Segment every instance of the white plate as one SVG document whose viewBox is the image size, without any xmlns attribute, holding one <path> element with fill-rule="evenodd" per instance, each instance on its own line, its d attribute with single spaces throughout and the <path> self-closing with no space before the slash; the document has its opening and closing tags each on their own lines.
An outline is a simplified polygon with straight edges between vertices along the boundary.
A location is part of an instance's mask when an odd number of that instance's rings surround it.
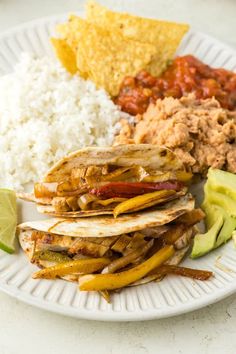
<svg viewBox="0 0 236 354">
<path fill-rule="evenodd" d="M 211 281 L 202 282 L 180 277 L 169 276 L 159 283 L 151 283 L 146 285 L 125 290 L 112 296 L 112 304 L 108 304 L 96 293 L 79 292 L 75 284 L 60 281 L 34 280 L 30 276 L 35 269 L 28 261 L 22 252 L 12 256 L 0 251 L 0 289 L 13 296 L 23 301 L 47 310 L 75 317 L 98 320 L 125 321 L 148 320 L 177 315 L 200 308 L 215 302 L 235 292 L 236 288 L 236 252 L 231 241 L 228 244 L 207 256 L 195 261 L 187 260 L 183 263 L 194 268 L 213 270 L 215 276 Z M 31 52 L 39 56 L 52 54 L 49 37 L 52 33 L 56 23 L 62 21 L 66 16 L 59 16 L 31 22 L 4 33 L 0 37 L 0 75 L 10 71 L 19 57 L 20 52 L 25 51 Z M 186 37 L 178 50 L 178 54 L 193 54 L 205 62 L 213 66 L 236 70 L 236 52 L 218 41 L 201 33 L 191 31 Z M 21 219 L 25 221 L 40 218 L 30 205 L 22 204 Z M 216 260 L 220 256 L 221 267 L 216 266 Z"/>
</svg>

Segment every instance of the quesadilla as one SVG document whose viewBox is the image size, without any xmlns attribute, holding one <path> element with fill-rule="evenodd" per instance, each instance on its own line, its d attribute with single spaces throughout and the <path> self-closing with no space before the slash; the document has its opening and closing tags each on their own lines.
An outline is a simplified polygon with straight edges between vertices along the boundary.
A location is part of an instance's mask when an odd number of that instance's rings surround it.
<svg viewBox="0 0 236 354">
<path fill-rule="evenodd" d="M 36 202 L 39 212 L 58 217 L 81 217 L 112 214 L 116 217 L 121 214 L 132 213 L 155 206 L 162 206 L 169 201 L 177 199 L 186 194 L 186 184 L 192 175 L 185 170 L 182 164 L 171 151 L 163 147 L 145 144 L 138 145 L 123 145 L 103 148 L 99 147 L 90 147 L 75 152 L 60 160 L 48 173 L 41 182 L 34 184 L 34 194 L 30 195 L 22 193 L 17 195 L 21 198 Z"/>
<path fill-rule="evenodd" d="M 164 205 L 161 210 L 151 210 L 127 215 L 123 215 L 116 219 L 111 216 L 98 216 L 87 219 L 80 218 L 74 219 L 68 219 L 58 218 L 28 222 L 18 226 L 19 240 L 22 248 L 31 261 L 43 269 L 34 274 L 34 278 L 54 279 L 58 277 L 73 281 L 80 281 L 81 290 L 92 290 L 105 291 L 122 288 L 126 286 L 136 285 L 143 281 L 145 283 L 161 276 L 153 271 L 164 262 L 166 267 L 177 265 L 188 251 L 195 232 L 194 225 L 205 216 L 200 209 L 194 209 L 194 200 L 189 194 Z M 94 276 L 102 275 L 105 279 L 102 283 L 89 287 L 84 278 L 87 273 Z M 119 278 L 115 282 L 106 284 L 106 278 L 112 275 Z M 178 275 L 179 270 L 174 269 Z"/>
</svg>

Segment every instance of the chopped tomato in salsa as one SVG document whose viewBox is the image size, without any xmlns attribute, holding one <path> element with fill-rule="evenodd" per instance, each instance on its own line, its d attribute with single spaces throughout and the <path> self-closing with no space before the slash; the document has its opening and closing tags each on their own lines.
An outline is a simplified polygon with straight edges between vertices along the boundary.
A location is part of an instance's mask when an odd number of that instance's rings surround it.
<svg viewBox="0 0 236 354">
<path fill-rule="evenodd" d="M 144 113 L 151 102 L 155 102 L 158 98 L 162 98 L 170 96 L 179 98 L 190 93 L 194 93 L 198 99 L 204 99 L 214 97 L 218 100 L 222 107 L 231 110 L 236 110 L 236 73 L 221 68 L 215 69 L 210 67 L 191 55 L 175 58 L 172 63 L 161 76 L 157 78 L 152 76 L 147 71 L 142 71 L 135 77 L 126 77 L 121 86 L 119 94 L 115 100 L 116 104 L 120 105 L 122 110 L 133 115 Z"/>
</svg>

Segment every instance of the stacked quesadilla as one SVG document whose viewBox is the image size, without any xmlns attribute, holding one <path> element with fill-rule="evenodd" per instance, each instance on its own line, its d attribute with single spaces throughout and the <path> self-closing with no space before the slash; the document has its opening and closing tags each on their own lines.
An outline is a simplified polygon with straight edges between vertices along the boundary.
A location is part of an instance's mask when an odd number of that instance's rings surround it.
<svg viewBox="0 0 236 354">
<path fill-rule="evenodd" d="M 41 181 L 35 184 L 33 195 L 21 194 L 20 197 L 36 203 L 39 212 L 51 215 L 52 219 L 30 222 L 19 225 L 19 237 L 21 246 L 31 261 L 43 269 L 36 273 L 33 277 L 52 279 L 59 277 L 73 281 L 78 281 L 80 290 L 99 291 L 108 299 L 108 291 L 139 284 L 161 278 L 168 273 L 173 273 L 206 279 L 212 274 L 202 271 L 195 271 L 177 266 L 189 249 L 195 230 L 195 225 L 205 216 L 200 209 L 195 209 L 193 197 L 187 191 L 191 174 L 185 171 L 181 163 L 171 151 L 165 148 L 149 145 L 126 145 L 104 148 L 88 148 L 75 152 L 58 162 Z"/>
</svg>

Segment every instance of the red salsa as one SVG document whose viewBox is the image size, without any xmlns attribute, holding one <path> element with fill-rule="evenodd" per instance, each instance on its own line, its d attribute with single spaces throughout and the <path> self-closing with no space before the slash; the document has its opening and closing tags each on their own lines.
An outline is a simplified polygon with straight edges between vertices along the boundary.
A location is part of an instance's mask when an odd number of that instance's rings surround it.
<svg viewBox="0 0 236 354">
<path fill-rule="evenodd" d="M 179 98 L 189 93 L 194 93 L 197 98 L 210 98 L 214 96 L 219 102 L 224 109 L 236 110 L 236 73 L 220 68 L 215 69 L 203 63 L 192 55 L 187 55 L 175 58 L 172 63 L 160 77 L 154 77 L 145 71 L 141 71 L 136 77 L 126 77 L 121 86 L 119 94 L 115 100 L 116 104 L 120 105 L 122 110 L 133 115 L 144 113 L 151 102 L 155 102 L 158 98 L 162 98 L 170 96 Z"/>
</svg>

